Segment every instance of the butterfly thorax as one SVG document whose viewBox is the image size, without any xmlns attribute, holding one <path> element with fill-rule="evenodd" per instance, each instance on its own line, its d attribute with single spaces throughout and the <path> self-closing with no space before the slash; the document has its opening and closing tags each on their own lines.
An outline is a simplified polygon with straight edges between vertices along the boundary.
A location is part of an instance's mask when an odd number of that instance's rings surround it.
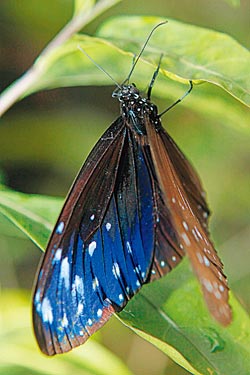
<svg viewBox="0 0 250 375">
<path fill-rule="evenodd" d="M 134 129 L 138 134 L 142 135 L 146 135 L 145 125 L 145 121 L 149 118 L 150 123 L 154 125 L 157 130 L 160 126 L 160 119 L 159 119 L 157 106 L 148 100 L 148 99 L 141 96 L 139 91 L 134 83 L 127 85 L 122 85 L 120 89 L 113 92 L 113 97 L 117 97 L 120 103 L 121 114 L 126 123 Z"/>
</svg>

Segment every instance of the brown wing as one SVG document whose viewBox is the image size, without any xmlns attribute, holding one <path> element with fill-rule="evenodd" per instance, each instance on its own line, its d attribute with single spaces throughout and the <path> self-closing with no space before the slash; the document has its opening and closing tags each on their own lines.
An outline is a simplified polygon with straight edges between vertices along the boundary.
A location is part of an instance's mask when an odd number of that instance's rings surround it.
<svg viewBox="0 0 250 375">
<path fill-rule="evenodd" d="M 173 169 L 177 172 L 181 183 L 187 192 L 192 205 L 193 210 L 196 217 L 198 217 L 204 228 L 207 230 L 207 220 L 210 212 L 205 199 L 205 193 L 203 188 L 199 177 L 189 162 L 185 157 L 179 148 L 174 141 L 162 127 L 160 132 L 162 141 L 165 147 L 168 152 L 169 157 L 173 165 Z"/>
<path fill-rule="evenodd" d="M 208 210 L 204 197 L 199 179 L 191 166 L 171 139 L 163 129 L 157 132 L 152 127 L 149 121 L 146 121 L 146 126 L 149 144 L 155 171 L 161 192 L 159 195 L 163 201 L 159 207 L 159 212 L 166 212 L 172 233 L 172 235 L 167 234 L 172 240 L 171 247 L 176 253 L 180 253 L 179 258 L 175 255 L 176 261 L 180 259 L 184 251 L 190 259 L 193 269 L 196 274 L 201 285 L 206 302 L 211 313 L 218 322 L 225 326 L 229 324 L 232 318 L 231 311 L 228 301 L 228 289 L 227 280 L 222 270 L 223 266 L 211 241 L 208 236 L 208 233 L 205 227 Z M 161 249 L 162 235 L 166 233 L 167 229 L 161 227 L 161 217 L 159 217 L 159 222 L 156 232 L 156 252 L 161 250 L 163 258 L 165 249 Z M 158 259 L 155 260 L 159 263 Z"/>
</svg>

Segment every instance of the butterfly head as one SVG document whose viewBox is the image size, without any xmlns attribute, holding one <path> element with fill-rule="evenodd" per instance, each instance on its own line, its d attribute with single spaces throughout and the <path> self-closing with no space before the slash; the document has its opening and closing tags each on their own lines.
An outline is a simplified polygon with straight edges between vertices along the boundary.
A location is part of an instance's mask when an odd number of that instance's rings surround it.
<svg viewBox="0 0 250 375">
<path fill-rule="evenodd" d="M 123 84 L 115 89 L 112 95 L 112 97 L 117 98 L 121 102 L 127 102 L 139 99 L 140 95 L 139 91 L 134 83 L 130 84 Z"/>
</svg>

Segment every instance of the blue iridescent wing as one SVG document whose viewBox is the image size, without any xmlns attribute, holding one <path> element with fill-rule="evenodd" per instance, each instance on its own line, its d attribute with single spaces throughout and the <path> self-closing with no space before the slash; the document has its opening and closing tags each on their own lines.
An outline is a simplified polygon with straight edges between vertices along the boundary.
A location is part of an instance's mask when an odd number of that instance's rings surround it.
<svg viewBox="0 0 250 375">
<path fill-rule="evenodd" d="M 152 266 L 154 243 L 154 200 L 152 178 L 141 143 L 137 141 L 135 133 L 119 118 L 105 133 L 88 157 L 70 192 L 52 235 L 41 265 L 34 294 L 33 315 L 35 333 L 41 350 L 48 355 L 65 352 L 85 342 L 87 338 L 103 325 L 115 311 L 120 311 L 148 278 Z"/>
</svg>

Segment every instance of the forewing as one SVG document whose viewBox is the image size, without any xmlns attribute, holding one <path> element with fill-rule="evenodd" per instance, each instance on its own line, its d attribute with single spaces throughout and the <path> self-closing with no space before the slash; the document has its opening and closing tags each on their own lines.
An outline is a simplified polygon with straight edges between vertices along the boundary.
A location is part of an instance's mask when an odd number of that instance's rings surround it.
<svg viewBox="0 0 250 375">
<path fill-rule="evenodd" d="M 84 258 L 84 241 L 91 237 L 99 226 L 104 215 L 114 187 L 115 179 L 125 135 L 125 127 L 120 117 L 104 134 L 92 151 L 82 168 L 71 189 L 51 237 L 41 265 L 34 294 L 33 309 L 34 330 L 41 350 L 48 355 L 67 351 L 85 341 L 91 332 L 91 327 L 85 330 L 82 318 L 85 297 L 85 277 L 92 280 L 92 275 L 83 273 L 84 267 L 87 271 L 88 265 Z M 104 321 L 114 310 L 110 304 L 104 304 L 105 310 L 101 316 Z"/>
<path fill-rule="evenodd" d="M 68 197 L 51 238 L 41 266 L 34 295 L 33 310 L 34 327 L 37 339 L 41 349 L 45 354 L 51 355 L 65 352 L 85 342 L 87 338 L 103 325 L 115 311 L 122 309 L 130 298 L 137 292 L 148 276 L 153 257 L 154 229 L 152 186 L 151 179 L 140 143 L 132 131 L 128 129 L 120 118 L 106 132 L 91 153 L 79 174 Z"/>
<path fill-rule="evenodd" d="M 231 319 L 231 310 L 228 303 L 228 288 L 226 278 L 222 271 L 223 266 L 209 237 L 206 228 L 204 228 L 204 215 L 198 215 L 197 205 L 202 203 L 201 187 L 192 168 L 184 158 L 180 158 L 180 150 L 177 151 L 170 139 L 163 130 L 155 131 L 150 122 L 146 120 L 146 126 L 149 144 L 154 166 L 159 184 L 160 191 L 159 195 L 164 203 L 159 209 L 164 211 L 164 205 L 170 226 L 171 232 L 172 248 L 177 252 L 182 249 L 188 255 L 195 273 L 200 281 L 206 302 L 211 313 L 221 324 L 226 325 L 230 323 Z M 169 254 L 165 249 L 166 240 L 163 242 L 157 231 L 156 238 L 156 243 L 158 242 L 161 253 L 164 261 L 164 251 L 166 263 L 170 259 Z M 202 204 L 204 212 L 207 212 L 206 205 Z M 155 258 L 155 264 L 159 263 L 156 253 Z M 161 221 L 159 218 L 159 226 Z"/>
</svg>

